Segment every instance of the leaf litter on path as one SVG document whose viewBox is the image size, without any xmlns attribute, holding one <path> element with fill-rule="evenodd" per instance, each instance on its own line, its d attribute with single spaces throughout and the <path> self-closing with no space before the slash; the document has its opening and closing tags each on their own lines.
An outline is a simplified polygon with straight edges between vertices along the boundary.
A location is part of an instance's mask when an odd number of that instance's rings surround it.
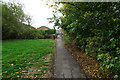
<svg viewBox="0 0 120 80">
<path fill-rule="evenodd" d="M 86 52 L 79 51 L 79 50 L 75 48 L 70 45 L 66 44 L 65 47 L 66 48 L 67 48 L 69 52 L 73 55 L 76 60 L 80 65 L 84 71 L 88 78 L 89 77 L 92 78 L 90 77 L 97 78 L 104 78 L 108 77 L 108 73 L 106 72 L 107 73 L 102 72 L 101 67 L 100 69 L 99 63 L 96 59 L 95 57 L 87 55 L 87 54 L 84 53 Z"/>
</svg>

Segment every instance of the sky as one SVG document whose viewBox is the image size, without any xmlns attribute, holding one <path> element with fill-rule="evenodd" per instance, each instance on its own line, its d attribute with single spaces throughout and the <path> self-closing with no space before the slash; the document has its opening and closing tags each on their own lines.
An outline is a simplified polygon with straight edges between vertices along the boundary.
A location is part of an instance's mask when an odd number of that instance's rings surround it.
<svg viewBox="0 0 120 80">
<path fill-rule="evenodd" d="M 50 6 L 46 5 L 46 1 L 44 0 L 4 0 L 7 2 L 8 1 L 12 1 L 16 2 L 16 1 L 20 3 L 20 4 L 24 4 L 24 8 L 23 9 L 25 13 L 26 14 L 30 15 L 32 17 L 32 21 L 31 25 L 36 28 L 43 26 L 46 26 L 52 29 L 53 29 L 54 23 L 48 23 L 50 22 L 46 19 L 49 18 L 53 17 L 52 10 L 53 9 L 48 7 Z"/>
</svg>

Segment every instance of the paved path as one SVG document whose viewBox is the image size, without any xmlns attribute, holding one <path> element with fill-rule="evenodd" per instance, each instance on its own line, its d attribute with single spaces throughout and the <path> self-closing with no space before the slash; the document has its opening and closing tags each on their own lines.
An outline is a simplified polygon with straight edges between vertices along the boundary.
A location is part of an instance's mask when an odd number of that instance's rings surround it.
<svg viewBox="0 0 120 80">
<path fill-rule="evenodd" d="M 55 61 L 55 70 L 54 77 L 57 78 L 86 78 L 84 74 L 83 74 L 81 69 L 80 68 L 80 67 L 72 56 L 64 47 L 64 45 L 61 38 L 58 38 L 56 44 L 56 48 L 57 52 L 56 50 Z"/>
</svg>

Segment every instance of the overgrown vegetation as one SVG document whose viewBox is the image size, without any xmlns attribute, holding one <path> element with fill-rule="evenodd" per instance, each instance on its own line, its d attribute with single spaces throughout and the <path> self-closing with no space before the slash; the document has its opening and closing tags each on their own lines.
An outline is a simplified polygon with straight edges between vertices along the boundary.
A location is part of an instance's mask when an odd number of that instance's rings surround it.
<svg viewBox="0 0 120 80">
<path fill-rule="evenodd" d="M 36 39 L 41 38 L 39 39 L 44 38 L 50 38 L 50 34 L 54 33 L 55 35 L 55 30 L 52 30 L 50 29 L 46 31 L 40 31 L 30 25 L 31 23 L 31 18 L 30 16 L 25 14 L 23 11 L 23 6 L 20 4 L 12 3 L 8 2 L 10 3 L 6 3 L 2 2 L 1 6 L 2 4 L 2 38 L 3 40 L 10 39 Z"/>
<path fill-rule="evenodd" d="M 51 62 L 52 53 L 53 55 L 55 48 L 54 50 L 55 46 L 55 40 L 49 39 L 41 39 L 37 40 L 9 40 L 3 41 L 2 46 L 2 74 L 3 78 L 18 78 L 16 77 L 21 78 L 49 78 L 50 76 L 49 71 L 48 73 L 52 60 Z"/>
<path fill-rule="evenodd" d="M 107 3 L 100 2 L 86 3 L 79 3 L 71 2 L 69 3 L 61 3 L 63 6 L 59 9 L 57 9 L 57 7 L 55 12 L 59 12 L 63 14 L 63 16 L 59 17 L 58 18 L 56 14 L 51 20 L 53 19 L 55 23 L 56 26 L 60 26 L 64 31 L 66 34 L 63 35 L 67 35 L 69 40 L 66 41 L 71 43 L 71 42 L 75 44 L 77 48 L 81 49 L 81 50 L 86 52 L 86 54 L 92 55 L 96 56 L 97 60 L 101 61 L 100 62 L 100 66 L 103 71 L 104 72 L 108 72 L 108 71 L 114 74 L 114 78 L 118 78 L 120 75 L 120 34 L 119 36 L 120 30 L 120 3 L 111 2 Z M 60 3 L 53 5 L 56 7 Z"/>
</svg>

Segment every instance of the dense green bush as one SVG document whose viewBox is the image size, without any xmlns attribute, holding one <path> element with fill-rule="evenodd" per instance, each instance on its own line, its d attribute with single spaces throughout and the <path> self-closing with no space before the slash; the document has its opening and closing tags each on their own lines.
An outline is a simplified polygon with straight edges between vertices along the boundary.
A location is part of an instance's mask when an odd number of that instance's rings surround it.
<svg viewBox="0 0 120 80">
<path fill-rule="evenodd" d="M 56 30 L 54 29 L 49 29 L 45 31 L 45 33 L 50 34 L 55 34 L 56 32 Z"/>
<path fill-rule="evenodd" d="M 50 38 L 52 34 L 55 34 L 56 32 L 56 30 L 54 29 L 42 30 L 37 29 L 39 30 L 37 30 L 38 32 L 39 33 L 44 36 L 41 37 L 44 38 Z"/>
<path fill-rule="evenodd" d="M 60 12 L 64 15 L 61 17 L 55 18 L 55 17 L 53 18 L 58 26 L 60 26 L 70 38 L 72 43 L 74 40 L 75 45 L 80 49 L 84 51 L 88 54 L 92 54 L 96 56 L 98 60 L 102 61 L 101 62 L 100 65 L 101 69 L 105 72 L 108 71 L 113 73 L 115 78 L 118 78 L 116 77 L 120 76 L 120 3 L 111 2 L 107 3 L 98 3 L 100 2 L 92 3 L 74 3 L 70 2 L 72 3 L 62 3 L 63 5 L 63 7 L 59 9 L 56 10 Z M 56 20 L 58 21 L 60 22 L 56 22 Z"/>
</svg>

